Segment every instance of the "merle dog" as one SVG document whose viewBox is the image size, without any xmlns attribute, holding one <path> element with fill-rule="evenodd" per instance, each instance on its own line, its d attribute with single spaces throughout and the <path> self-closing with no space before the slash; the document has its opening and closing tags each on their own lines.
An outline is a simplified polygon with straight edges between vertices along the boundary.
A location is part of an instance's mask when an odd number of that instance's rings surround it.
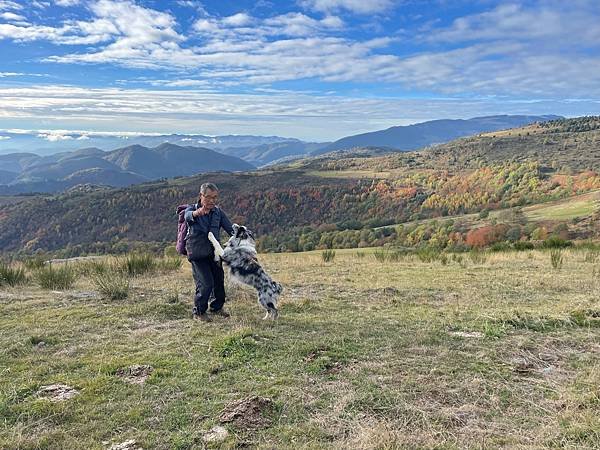
<svg viewBox="0 0 600 450">
<path fill-rule="evenodd" d="M 266 310 L 266 314 L 263 319 L 271 318 L 276 319 L 278 315 L 277 304 L 277 300 L 283 289 L 280 284 L 272 280 L 260 265 L 257 259 L 257 253 L 255 247 L 255 241 L 251 232 L 244 226 L 233 224 L 233 234 L 223 249 L 218 241 L 210 231 L 208 236 L 215 249 L 215 260 L 221 260 L 229 267 L 231 276 L 239 281 L 256 289 L 260 305 Z"/>
</svg>

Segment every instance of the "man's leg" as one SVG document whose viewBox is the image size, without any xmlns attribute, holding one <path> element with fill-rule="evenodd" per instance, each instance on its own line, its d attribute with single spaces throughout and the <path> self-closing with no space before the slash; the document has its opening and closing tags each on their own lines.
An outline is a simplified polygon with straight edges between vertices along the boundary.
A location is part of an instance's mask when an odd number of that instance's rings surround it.
<svg viewBox="0 0 600 450">
<path fill-rule="evenodd" d="M 210 306 L 211 311 L 218 311 L 222 309 L 225 302 L 224 274 L 221 262 L 216 262 L 211 260 L 210 266 L 212 277 L 214 281 L 214 300 L 211 301 Z"/>
<path fill-rule="evenodd" d="M 207 259 L 196 261 L 191 261 L 193 276 L 196 287 L 196 292 L 194 301 L 195 305 L 195 310 L 197 314 L 204 314 L 208 308 L 208 304 L 209 298 L 213 289 L 214 283 L 212 271 L 210 265 L 212 261 Z"/>
</svg>

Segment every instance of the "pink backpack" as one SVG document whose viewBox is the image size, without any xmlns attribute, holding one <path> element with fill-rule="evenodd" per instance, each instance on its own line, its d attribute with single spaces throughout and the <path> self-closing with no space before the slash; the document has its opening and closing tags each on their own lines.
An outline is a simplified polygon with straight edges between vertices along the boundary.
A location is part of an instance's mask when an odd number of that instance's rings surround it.
<svg viewBox="0 0 600 450">
<path fill-rule="evenodd" d="M 188 225 L 184 217 L 185 211 L 190 205 L 186 204 L 182 204 L 177 207 L 178 223 L 178 232 L 177 236 L 176 249 L 179 254 L 183 255 L 187 255 L 186 246 L 186 241 L 188 233 Z"/>
</svg>

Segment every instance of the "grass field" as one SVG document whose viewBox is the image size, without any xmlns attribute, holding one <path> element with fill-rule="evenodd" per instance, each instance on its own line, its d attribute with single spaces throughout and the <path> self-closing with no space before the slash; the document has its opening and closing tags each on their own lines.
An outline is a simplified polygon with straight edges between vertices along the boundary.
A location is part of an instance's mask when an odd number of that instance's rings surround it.
<svg viewBox="0 0 600 450">
<path fill-rule="evenodd" d="M 131 279 L 131 292 L 126 300 L 101 299 L 88 278 L 81 276 L 71 290 L 47 291 L 35 286 L 0 288 L 0 449 L 102 449 L 127 441 L 145 449 L 236 448 L 294 449 L 299 448 L 377 449 L 412 448 L 600 448 L 600 255 L 591 251 L 564 251 L 562 268 L 553 269 L 549 252 L 498 253 L 470 258 L 468 254 L 449 256 L 446 262 L 425 263 L 412 256 L 392 262 L 378 263 L 372 254 L 338 250 L 333 262 L 323 263 L 320 253 L 259 255 L 262 262 L 285 289 L 277 323 L 265 322 L 251 292 L 229 285 L 231 317 L 206 324 L 190 320 L 192 277 L 187 261 L 178 271 L 150 274 Z M 74 389 L 75 396 L 56 402 L 44 397 L 41 388 L 58 383 Z M 264 398 L 237 420 L 221 422 L 237 400 Z M 137 384 L 125 375 L 136 364 L 147 368 Z M 228 430 L 216 438 L 208 432 L 218 425 Z"/>
</svg>

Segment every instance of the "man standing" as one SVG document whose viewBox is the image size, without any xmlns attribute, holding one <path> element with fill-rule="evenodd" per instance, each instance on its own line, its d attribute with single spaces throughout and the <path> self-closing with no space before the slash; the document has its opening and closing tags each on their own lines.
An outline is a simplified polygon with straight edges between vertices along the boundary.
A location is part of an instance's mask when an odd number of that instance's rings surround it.
<svg viewBox="0 0 600 450">
<path fill-rule="evenodd" d="M 187 256 L 192 266 L 193 276 L 196 287 L 193 312 L 193 318 L 207 322 L 211 321 L 207 314 L 211 294 L 214 289 L 214 299 L 210 304 L 210 312 L 225 317 L 229 317 L 228 313 L 222 309 L 225 301 L 224 274 L 221 263 L 214 260 L 214 249 L 208 238 L 209 230 L 219 240 L 221 227 L 231 236 L 233 232 L 232 224 L 226 215 L 217 205 L 219 192 L 217 186 L 212 183 L 203 183 L 200 188 L 198 203 L 187 208 L 184 215 L 189 228 L 186 243 Z"/>
</svg>

